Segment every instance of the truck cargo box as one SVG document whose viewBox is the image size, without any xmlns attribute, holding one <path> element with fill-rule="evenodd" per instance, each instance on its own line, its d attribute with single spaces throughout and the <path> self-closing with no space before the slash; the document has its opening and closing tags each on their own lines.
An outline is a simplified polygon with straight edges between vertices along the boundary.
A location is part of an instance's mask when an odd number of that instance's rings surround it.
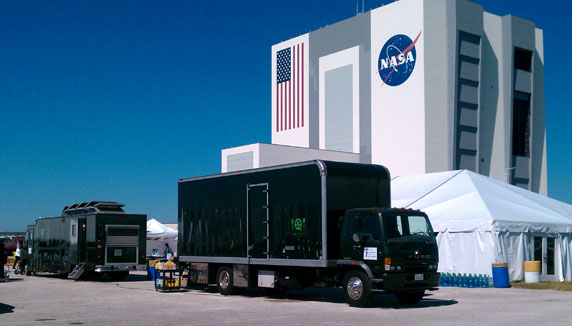
<svg viewBox="0 0 572 326">
<path fill-rule="evenodd" d="M 384 166 L 324 161 L 312 161 L 180 180 L 178 187 L 179 240 L 178 253 L 181 261 L 192 262 L 278 265 L 323 267 L 333 265 L 339 257 L 339 223 L 346 210 L 358 207 L 390 207 L 390 173 Z"/>
</svg>

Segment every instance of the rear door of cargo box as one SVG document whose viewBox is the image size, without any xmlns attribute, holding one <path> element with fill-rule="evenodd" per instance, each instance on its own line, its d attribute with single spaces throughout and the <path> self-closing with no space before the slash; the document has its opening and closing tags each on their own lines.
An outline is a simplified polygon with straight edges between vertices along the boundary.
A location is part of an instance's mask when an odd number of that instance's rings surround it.
<svg viewBox="0 0 572 326">
<path fill-rule="evenodd" d="M 139 249 L 139 232 L 141 232 L 139 225 L 125 225 L 105 224 L 105 231 L 106 236 L 105 243 L 105 265 L 132 265 L 138 263 Z"/>
</svg>

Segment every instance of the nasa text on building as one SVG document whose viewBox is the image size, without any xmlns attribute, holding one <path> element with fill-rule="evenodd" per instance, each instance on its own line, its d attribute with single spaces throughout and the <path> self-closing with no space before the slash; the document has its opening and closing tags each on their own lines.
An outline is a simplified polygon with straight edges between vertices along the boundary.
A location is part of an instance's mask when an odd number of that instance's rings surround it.
<svg viewBox="0 0 572 326">
<path fill-rule="evenodd" d="M 383 164 L 395 175 L 409 175 L 460 169 L 468 169 L 543 194 L 547 194 L 546 163 L 543 33 L 533 22 L 513 15 L 499 16 L 483 11 L 482 5 L 464 0 L 401 0 L 272 46 L 271 88 L 272 92 L 272 144 L 258 143 L 222 150 L 222 172 L 314 159 Z"/>
</svg>

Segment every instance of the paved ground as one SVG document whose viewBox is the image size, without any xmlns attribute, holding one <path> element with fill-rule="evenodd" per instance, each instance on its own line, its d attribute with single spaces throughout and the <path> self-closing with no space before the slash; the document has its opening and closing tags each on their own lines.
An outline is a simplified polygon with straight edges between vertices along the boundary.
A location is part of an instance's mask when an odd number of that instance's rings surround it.
<svg viewBox="0 0 572 326">
<path fill-rule="evenodd" d="M 421 303 L 415 306 L 401 307 L 392 295 L 376 295 L 374 307 L 362 309 L 349 307 L 343 300 L 341 293 L 334 289 L 314 289 L 302 291 L 292 291 L 284 298 L 268 298 L 258 291 L 250 291 L 227 297 L 221 296 L 212 289 L 196 288 L 176 293 L 161 293 L 154 290 L 153 285 L 143 274 L 131 275 L 124 281 L 75 281 L 50 277 L 22 277 L 11 274 L 10 282 L 0 283 L 0 325 L 9 325 L 213 325 L 236 324 L 261 325 L 297 325 L 302 323 L 312 325 L 468 325 L 570 325 L 572 318 L 572 292 L 529 290 L 512 288 L 508 289 L 480 289 L 442 288 L 438 291 L 429 292 Z"/>
</svg>

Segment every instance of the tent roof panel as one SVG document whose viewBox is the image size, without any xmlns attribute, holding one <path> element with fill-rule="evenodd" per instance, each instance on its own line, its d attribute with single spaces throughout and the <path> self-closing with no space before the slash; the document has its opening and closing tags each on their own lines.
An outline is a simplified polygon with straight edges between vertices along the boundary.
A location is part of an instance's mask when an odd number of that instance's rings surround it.
<svg viewBox="0 0 572 326">
<path fill-rule="evenodd" d="M 427 212 L 436 231 L 440 232 L 445 230 L 461 232 L 479 230 L 491 230 L 520 232 L 524 229 L 535 230 L 544 230 L 548 232 L 564 232 L 572 227 L 572 206 L 552 199 L 467 170 L 462 170 L 403 177 L 397 177 L 392 180 L 392 206 L 409 207 Z"/>
</svg>

